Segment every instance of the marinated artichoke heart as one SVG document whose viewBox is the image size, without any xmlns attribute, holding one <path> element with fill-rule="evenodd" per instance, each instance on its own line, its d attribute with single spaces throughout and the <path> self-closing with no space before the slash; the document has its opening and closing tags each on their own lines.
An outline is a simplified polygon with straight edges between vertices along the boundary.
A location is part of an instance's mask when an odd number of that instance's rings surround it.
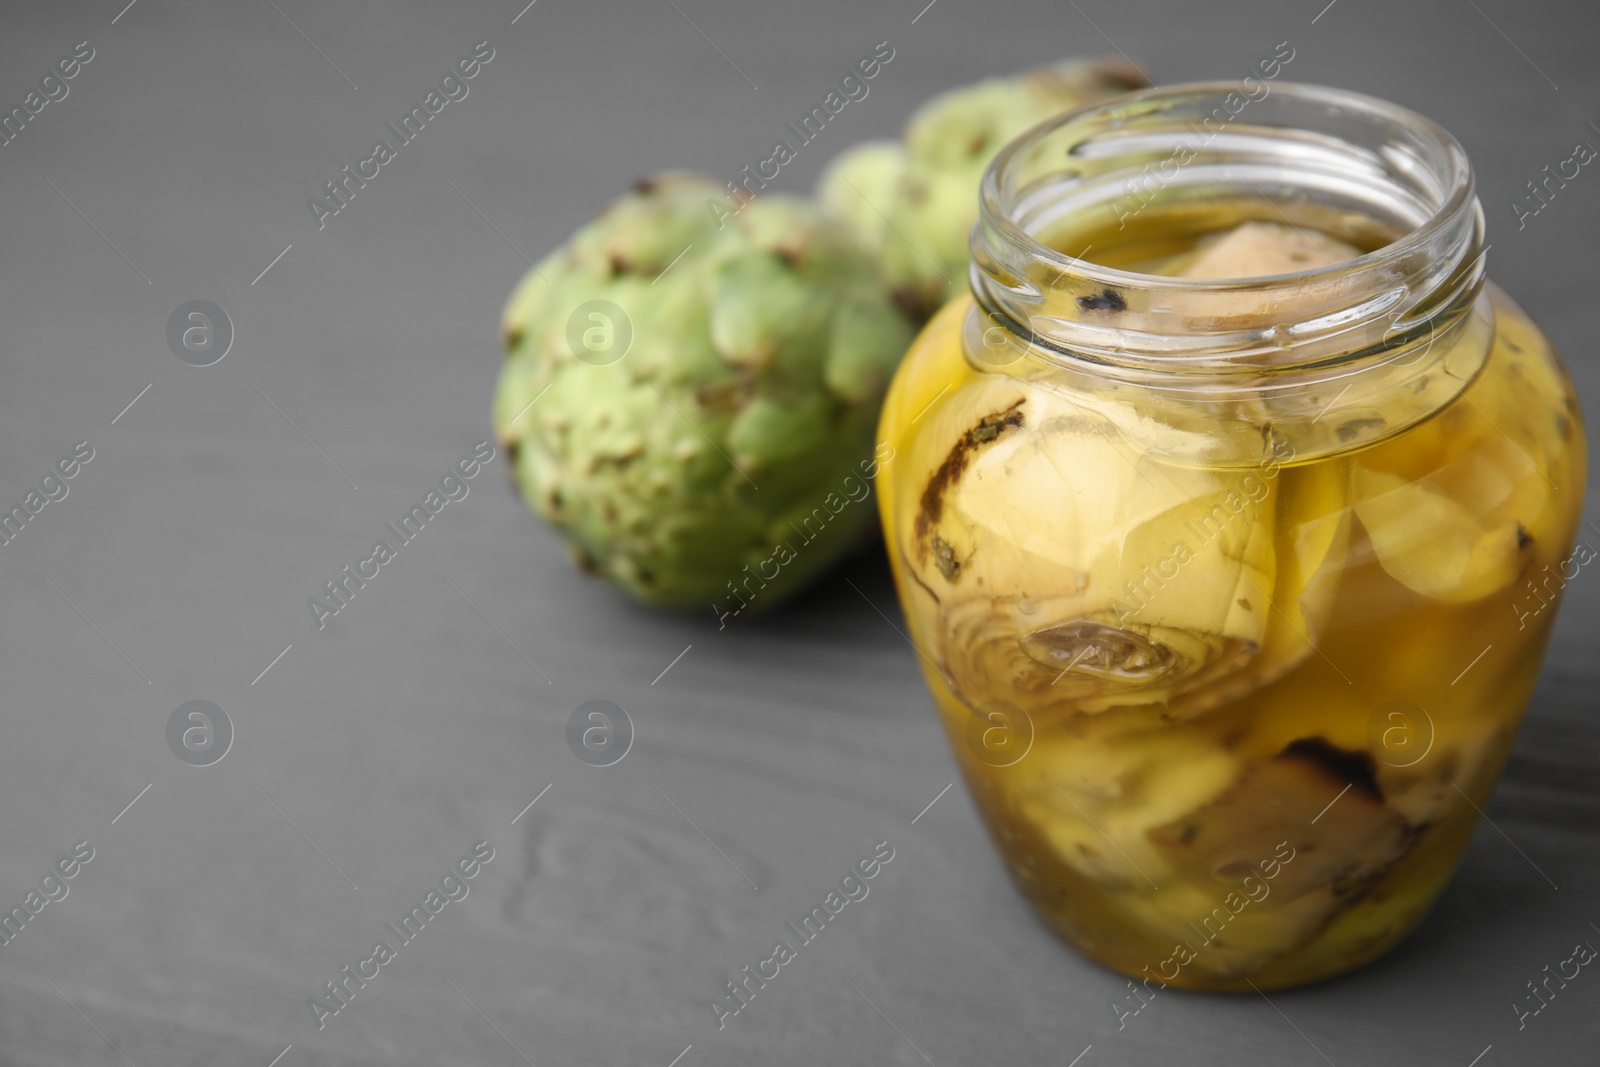
<svg viewBox="0 0 1600 1067">
<path fill-rule="evenodd" d="M 1295 273 L 1329 267 L 1359 255 L 1357 248 L 1319 231 L 1306 231 L 1296 227 L 1252 220 L 1214 238 L 1198 250 L 1191 265 L 1181 272 L 1184 277 L 1217 280 L 1238 279 Z"/>
<path fill-rule="evenodd" d="M 941 657 L 969 705 L 1006 699 L 1034 712 L 1096 712 L 1133 704 L 1165 704 L 1173 717 L 1196 716 L 1272 680 L 1311 654 L 1349 544 L 1348 473 L 1342 464 L 1321 464 L 1285 475 L 1278 468 L 1206 469 L 1144 462 L 1113 418 L 1087 397 L 1071 398 L 1003 373 L 971 378 L 955 401 L 930 414 L 914 469 L 930 471 L 910 534 L 908 561 L 940 613 Z M 1186 273 L 1241 269 L 1274 270 L 1302 251 L 1292 229 L 1249 224 L 1202 252 Z M 954 412 L 985 412 L 958 424 Z M 1296 492 L 1281 493 L 1283 479 L 1294 478 Z"/>
<path fill-rule="evenodd" d="M 1348 905 L 1361 897 L 1410 846 L 1418 830 L 1384 801 L 1372 759 L 1364 752 L 1341 750 L 1317 736 L 1294 741 L 1276 757 L 1253 765 L 1226 793 L 1208 805 L 1149 833 L 1150 844 L 1172 865 L 1210 871 L 1219 883 L 1236 883 L 1269 856 L 1279 863 L 1269 886 L 1277 899 L 1228 922 L 1202 954 L 1201 966 L 1212 973 L 1227 974 L 1258 967 L 1264 951 L 1273 956 L 1294 950 L 1312 939 Z"/>
<path fill-rule="evenodd" d="M 1084 737 L 1057 730 L 1038 738 L 1019 770 L 1041 769 L 1042 775 L 1016 783 L 1014 802 L 1023 818 L 1038 827 L 1058 858 L 1087 879 L 1107 887 L 1144 893 L 1170 880 L 1175 870 L 1151 839 L 1151 832 L 1207 804 L 1234 782 L 1240 770 L 1234 757 L 1203 735 L 1160 726 L 1154 730 L 1108 738 Z"/>
<path fill-rule="evenodd" d="M 1171 469 L 1146 474 L 1133 466 L 1113 426 L 1088 411 L 1040 391 L 1024 395 L 1000 377 L 976 381 L 958 406 L 990 412 L 964 431 L 930 425 L 927 440 L 955 440 L 928 480 L 912 531 L 911 562 L 941 611 L 942 658 L 969 704 L 1008 698 L 1029 710 L 1102 710 L 1119 704 L 1168 700 L 1242 666 L 1263 645 L 1275 575 L 1273 486 L 1240 473 Z"/>
<path fill-rule="evenodd" d="M 1359 256 L 1359 249 L 1319 231 L 1271 222 L 1249 221 L 1211 239 L 1192 253 L 1188 267 L 1177 272 L 1183 277 L 1208 280 L 1241 280 L 1324 269 Z M 1234 296 L 1226 313 L 1194 314 L 1190 319 L 1197 328 L 1215 329 L 1262 328 L 1298 320 L 1305 305 L 1339 297 L 1346 288 L 1337 276 L 1296 286 L 1289 294 L 1272 290 L 1242 291 Z M 1181 297 L 1174 301 L 1180 310 L 1186 310 Z"/>
<path fill-rule="evenodd" d="M 1390 576 L 1419 595 L 1450 604 L 1483 599 L 1522 579 L 1536 557 L 1535 545 L 1552 536 L 1560 512 L 1556 477 L 1566 477 L 1554 452 L 1520 447 L 1512 440 L 1559 443 L 1562 439 L 1528 423 L 1555 409 L 1568 419 L 1557 378 L 1525 371 L 1529 355 L 1546 349 L 1542 337 L 1524 337 L 1525 348 L 1507 349 L 1503 357 L 1510 362 L 1508 385 L 1493 390 L 1469 387 L 1464 399 L 1397 441 L 1362 452 L 1355 461 L 1354 508 L 1379 562 Z"/>
<path fill-rule="evenodd" d="M 909 122 L 903 143 L 875 142 L 856 147 L 839 157 L 822 176 L 817 193 L 828 210 L 846 221 L 904 305 L 924 319 L 963 287 L 968 259 L 968 241 L 977 216 L 977 195 L 985 168 L 1006 143 L 1037 123 L 1087 103 L 1149 84 L 1143 71 L 1123 58 L 1069 61 L 1006 78 L 992 79 L 945 94 L 924 105 Z"/>
<path fill-rule="evenodd" d="M 1212 803 L 1150 832 L 1151 844 L 1178 866 L 1202 868 L 1224 877 L 1233 870 L 1247 870 L 1286 841 L 1296 855 L 1274 882 L 1274 890 L 1289 899 L 1323 889 L 1339 896 L 1366 885 L 1384 872 L 1409 844 L 1411 830 L 1405 818 L 1385 804 L 1373 760 L 1366 752 L 1340 749 L 1319 737 L 1298 739 L 1273 758 L 1253 764 L 1233 787 Z"/>
<path fill-rule="evenodd" d="M 1522 571 L 1531 542 L 1525 529 L 1507 514 L 1489 522 L 1439 485 L 1436 477 L 1413 483 L 1396 474 L 1357 466 L 1355 509 L 1386 572 L 1419 595 L 1452 604 L 1484 598 L 1514 582 Z M 1500 474 L 1498 470 L 1474 463 L 1473 474 Z"/>
<path fill-rule="evenodd" d="M 874 426 L 887 383 L 911 339 L 911 327 L 848 234 L 813 205 L 793 198 L 766 195 L 727 219 L 723 188 L 711 179 L 677 173 L 647 180 L 609 207 L 527 275 L 509 300 L 503 324 L 507 355 L 494 404 L 496 435 L 513 463 L 513 479 L 534 511 L 559 529 L 574 560 L 647 602 L 757 611 L 779 604 L 859 542 L 874 518 L 867 502 Z"/>
</svg>

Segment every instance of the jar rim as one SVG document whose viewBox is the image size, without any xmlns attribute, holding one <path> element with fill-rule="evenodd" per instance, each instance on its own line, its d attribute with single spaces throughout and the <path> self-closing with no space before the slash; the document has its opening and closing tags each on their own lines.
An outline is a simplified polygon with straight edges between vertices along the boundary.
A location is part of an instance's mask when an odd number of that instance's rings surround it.
<svg viewBox="0 0 1600 1067">
<path fill-rule="evenodd" d="M 1155 313 L 1141 320 L 1149 328 L 1121 328 L 1114 344 L 1104 323 L 1094 330 L 1067 306 L 1063 315 L 1043 316 L 1045 297 L 1025 280 L 1029 272 L 1059 275 L 1077 292 L 1094 292 L 1096 287 L 1153 294 L 1154 312 L 1167 294 L 1185 301 L 1212 299 L 1216 307 L 1241 294 L 1307 292 L 1355 294 L 1361 298 L 1343 308 L 1327 302 L 1307 312 L 1305 329 L 1295 332 L 1300 364 L 1333 359 L 1358 326 L 1389 319 L 1389 333 L 1435 317 L 1445 308 L 1471 304 L 1483 281 L 1482 219 L 1471 164 L 1460 142 L 1439 124 L 1408 108 L 1350 90 L 1292 82 L 1211 81 L 1147 88 L 1074 109 L 1039 124 L 1006 145 L 991 162 L 981 182 L 978 225 L 973 230 L 971 284 L 979 305 L 1003 322 L 1028 325 L 1017 334 L 1067 356 L 1086 356 L 1093 362 L 1145 362 L 1139 349 L 1146 343 L 1169 372 L 1186 363 L 1213 365 L 1237 353 L 1254 362 L 1275 343 L 1261 330 L 1187 330 Z M 1310 174 L 1354 194 L 1389 198 L 1397 235 L 1381 246 L 1342 261 L 1291 273 L 1227 279 L 1201 279 L 1142 273 L 1097 263 L 1053 247 L 1037 237 L 1022 214 L 1055 210 L 1055 202 L 1081 193 L 1087 206 L 1115 191 L 1104 174 L 1094 189 L 1079 162 L 1097 165 L 1119 152 L 1148 161 L 1151 143 L 1167 144 L 1201 130 L 1174 124 L 1200 106 L 1238 97 L 1241 106 L 1210 112 L 1227 118 L 1199 142 L 1208 160 L 1198 171 L 1226 173 L 1229 160 L 1253 160 L 1234 169 L 1274 166 L 1274 182 Z M 1230 124 L 1250 104 L 1266 115 Z M 1183 176 L 1186 160 L 1173 171 L 1176 182 L 1200 181 L 1200 175 Z M 1029 166 L 1043 167 L 1046 180 L 1024 181 Z M 1257 160 L 1268 145 L 1282 156 Z"/>
<path fill-rule="evenodd" d="M 1049 247 L 1010 220 L 999 202 L 998 176 L 1016 156 L 1059 128 L 1099 113 L 1111 113 L 1155 100 L 1224 95 L 1245 86 L 1243 81 L 1224 80 L 1151 87 L 1082 106 L 1044 121 L 1011 141 L 992 160 L 982 179 L 980 208 L 992 219 L 993 224 L 1044 259 L 1068 264 L 1111 283 L 1141 284 L 1155 279 L 1180 289 L 1249 288 L 1264 281 L 1303 280 L 1339 268 L 1371 266 L 1398 259 L 1424 245 L 1461 212 L 1470 210 L 1475 196 L 1472 170 L 1463 146 L 1448 130 L 1420 113 L 1373 96 L 1341 88 L 1296 82 L 1274 83 L 1272 92 L 1341 105 L 1390 120 L 1395 127 L 1422 134 L 1441 148 L 1452 165 L 1449 196 L 1421 226 L 1412 229 L 1386 245 L 1339 264 L 1290 273 L 1229 279 L 1196 279 L 1144 274 L 1081 260 Z"/>
</svg>

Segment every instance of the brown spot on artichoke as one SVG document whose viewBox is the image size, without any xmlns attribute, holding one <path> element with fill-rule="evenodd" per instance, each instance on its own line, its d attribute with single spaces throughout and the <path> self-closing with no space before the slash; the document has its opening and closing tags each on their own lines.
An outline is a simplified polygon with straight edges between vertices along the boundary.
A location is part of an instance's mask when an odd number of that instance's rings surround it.
<svg viewBox="0 0 1600 1067">
<path fill-rule="evenodd" d="M 1107 288 L 1098 294 L 1077 297 L 1077 302 L 1080 308 L 1090 311 L 1099 311 L 1103 310 L 1115 313 L 1127 310 L 1127 304 L 1124 298 L 1114 290 Z"/>
<path fill-rule="evenodd" d="M 984 416 L 958 440 L 929 479 L 921 498 L 915 526 L 918 549 L 926 555 L 929 534 L 941 517 L 945 494 L 954 486 L 966 469 L 973 454 L 980 446 L 994 441 L 1007 431 L 1024 425 L 1025 415 L 1020 409 L 1025 401 L 1018 399 L 1006 409 Z"/>
<path fill-rule="evenodd" d="M 1327 774 L 1331 779 L 1358 789 L 1380 802 L 1385 798 L 1377 781 L 1375 764 L 1370 754 L 1364 751 L 1341 749 L 1318 736 L 1294 740 L 1275 758 L 1304 760 Z"/>
</svg>

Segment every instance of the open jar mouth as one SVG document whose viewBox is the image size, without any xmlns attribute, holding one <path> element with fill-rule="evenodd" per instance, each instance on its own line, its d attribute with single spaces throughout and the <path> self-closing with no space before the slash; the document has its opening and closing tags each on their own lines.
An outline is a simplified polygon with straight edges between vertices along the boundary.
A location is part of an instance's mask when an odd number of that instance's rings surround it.
<svg viewBox="0 0 1600 1067">
<path fill-rule="evenodd" d="M 1001 151 L 984 176 L 973 242 L 972 288 L 993 347 L 996 328 L 1034 356 L 1115 377 L 1248 374 L 1256 379 L 1289 370 L 1414 357 L 1469 312 L 1483 285 L 1483 220 L 1466 151 L 1445 129 L 1412 111 L 1360 94 L 1324 87 L 1261 81 L 1201 83 L 1144 90 L 1064 114 L 1027 132 Z M 1124 226 L 1146 210 L 1195 209 L 1223 201 L 1262 221 L 1309 227 L 1328 219 L 1348 219 L 1385 236 L 1380 246 L 1351 259 L 1281 275 L 1215 280 L 1144 274 L 1085 260 L 1090 249 L 1060 248 L 1061 235 Z"/>
</svg>

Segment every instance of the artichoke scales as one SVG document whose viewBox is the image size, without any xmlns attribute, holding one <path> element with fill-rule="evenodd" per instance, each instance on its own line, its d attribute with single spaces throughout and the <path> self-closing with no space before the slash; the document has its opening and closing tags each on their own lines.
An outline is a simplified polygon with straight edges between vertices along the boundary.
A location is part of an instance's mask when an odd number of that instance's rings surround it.
<svg viewBox="0 0 1600 1067">
<path fill-rule="evenodd" d="M 911 337 L 911 327 L 848 234 L 805 201 L 773 195 L 749 201 L 730 217 L 723 187 L 709 178 L 673 173 L 642 182 L 530 271 L 512 295 L 503 318 L 506 358 L 494 404 L 495 433 L 512 461 L 513 479 L 533 510 L 559 530 L 574 560 L 648 603 L 720 606 L 730 614 L 764 610 L 790 596 L 860 541 L 874 519 L 865 499 L 875 467 L 872 441 L 880 400 Z"/>
<path fill-rule="evenodd" d="M 868 142 L 841 155 L 820 178 L 818 196 L 828 210 L 847 222 L 899 300 L 922 320 L 965 289 L 969 236 L 977 218 L 979 186 L 990 161 L 1008 142 L 1036 124 L 1087 103 L 1150 84 L 1142 69 L 1123 58 L 1066 61 L 1004 78 L 990 79 L 937 96 L 919 109 L 908 124 L 902 142 Z"/>
</svg>

